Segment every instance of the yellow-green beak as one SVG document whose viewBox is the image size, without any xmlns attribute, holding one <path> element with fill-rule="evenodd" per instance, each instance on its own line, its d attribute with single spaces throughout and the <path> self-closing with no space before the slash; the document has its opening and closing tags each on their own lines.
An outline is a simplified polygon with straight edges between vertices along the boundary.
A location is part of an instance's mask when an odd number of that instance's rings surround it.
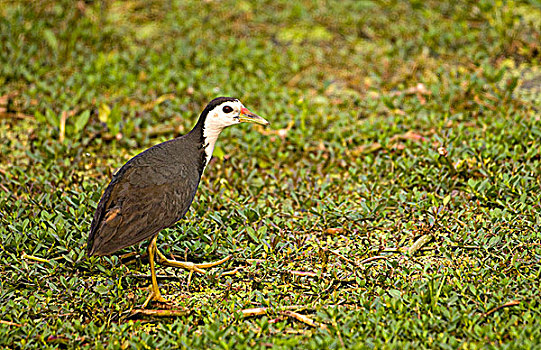
<svg viewBox="0 0 541 350">
<path fill-rule="evenodd" d="M 240 112 L 239 119 L 242 122 L 247 122 L 254 123 L 262 125 L 269 125 L 269 122 L 263 118 L 251 112 L 246 108 L 243 107 Z"/>
</svg>

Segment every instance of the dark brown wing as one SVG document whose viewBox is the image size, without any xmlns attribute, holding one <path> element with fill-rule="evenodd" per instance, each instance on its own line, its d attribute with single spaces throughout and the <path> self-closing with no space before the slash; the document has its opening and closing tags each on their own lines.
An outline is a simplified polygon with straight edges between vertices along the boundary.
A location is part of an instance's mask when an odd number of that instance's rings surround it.
<svg viewBox="0 0 541 350">
<path fill-rule="evenodd" d="M 105 191 L 99 203 L 91 226 L 91 230 L 88 241 L 88 255 L 108 255 L 120 249 L 136 244 L 157 234 L 163 229 L 172 225 L 183 217 L 189 208 L 195 195 L 200 178 L 198 165 L 194 159 L 188 155 L 181 153 L 190 153 L 182 149 L 176 149 L 166 143 L 154 147 L 133 158 L 118 171 Z"/>
</svg>

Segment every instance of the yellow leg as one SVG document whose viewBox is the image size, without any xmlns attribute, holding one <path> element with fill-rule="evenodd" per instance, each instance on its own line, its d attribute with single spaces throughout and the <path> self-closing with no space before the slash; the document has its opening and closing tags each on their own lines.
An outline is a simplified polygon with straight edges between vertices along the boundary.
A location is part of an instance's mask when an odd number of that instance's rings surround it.
<svg viewBox="0 0 541 350">
<path fill-rule="evenodd" d="M 151 243 L 153 246 L 158 259 L 157 261 L 161 264 L 168 266 L 182 268 L 190 272 L 188 280 L 188 289 L 190 284 L 192 275 L 194 272 L 198 272 L 204 274 L 206 273 L 205 269 L 213 267 L 224 263 L 229 260 L 231 256 L 225 258 L 218 261 L 209 263 L 195 264 L 191 262 L 185 262 L 173 260 L 166 258 L 158 249 L 156 243 L 156 239 L 153 239 Z"/>
<path fill-rule="evenodd" d="M 155 236 L 151 241 L 148 248 L 149 259 L 150 263 L 151 275 L 152 282 L 151 291 L 144 304 L 142 305 L 144 309 L 151 300 L 161 302 L 167 302 L 166 298 L 163 298 L 159 290 L 156 276 L 155 267 L 154 255 L 157 250 L 156 242 L 157 236 Z"/>
</svg>

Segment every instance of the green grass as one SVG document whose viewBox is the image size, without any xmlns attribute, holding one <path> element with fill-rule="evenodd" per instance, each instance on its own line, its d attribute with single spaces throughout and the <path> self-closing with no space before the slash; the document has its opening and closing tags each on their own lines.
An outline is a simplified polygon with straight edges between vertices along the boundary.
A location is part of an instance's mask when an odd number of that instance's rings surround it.
<svg viewBox="0 0 541 350">
<path fill-rule="evenodd" d="M 460 1 L 453 5 L 437 1 L 124 1 L 0 2 L 0 346 L 7 348 L 166 348 L 174 344 L 190 348 L 463 348 L 540 348 L 541 290 L 541 117 L 541 4 L 537 1 Z M 85 258 L 86 239 L 95 207 L 114 170 L 138 152 L 190 130 L 206 102 L 219 95 L 239 97 L 247 107 L 272 122 L 269 129 L 243 125 L 224 131 L 186 219 L 161 233 L 158 244 L 166 254 L 196 262 L 211 261 L 234 253 L 234 259 L 204 277 L 196 275 L 187 291 L 188 273 L 159 267 L 161 290 L 185 315 L 172 318 L 134 315 L 147 296 L 149 270 L 144 243 L 104 258 Z M 283 312 L 293 305 L 303 306 L 292 310 L 315 321 L 315 328 Z M 266 315 L 242 317 L 241 309 L 269 307 Z M 221 274 L 242 266 L 234 276 Z M 49 261 L 30 260 L 25 254 Z"/>
</svg>

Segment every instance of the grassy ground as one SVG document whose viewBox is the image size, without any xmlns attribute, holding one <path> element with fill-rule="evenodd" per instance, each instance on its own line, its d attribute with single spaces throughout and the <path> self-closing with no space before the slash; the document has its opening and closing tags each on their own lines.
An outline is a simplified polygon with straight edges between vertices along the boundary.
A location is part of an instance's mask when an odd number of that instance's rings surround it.
<svg viewBox="0 0 541 350">
<path fill-rule="evenodd" d="M 314 348 L 540 348 L 541 278 L 541 116 L 541 6 L 537 1 L 458 1 L 453 5 L 438 1 L 133 1 L 0 2 L 0 346 L 8 348 L 165 348 L 174 343 L 189 348 Z M 115 168 L 145 148 L 188 131 L 207 101 L 219 95 L 237 96 L 249 108 L 271 121 L 271 129 L 243 126 L 225 130 L 187 218 L 160 235 L 159 246 L 166 254 L 196 262 L 215 260 L 233 253 L 235 258 L 206 277 L 196 276 L 187 291 L 187 273 L 160 267 L 161 289 L 176 305 L 150 304 L 153 310 L 175 310 L 177 317 L 150 316 L 135 312 L 146 298 L 149 272 L 144 243 L 105 258 L 85 258 L 85 245 L 94 209 Z M 241 311 L 254 308 L 261 314 L 249 317 Z"/>
</svg>

